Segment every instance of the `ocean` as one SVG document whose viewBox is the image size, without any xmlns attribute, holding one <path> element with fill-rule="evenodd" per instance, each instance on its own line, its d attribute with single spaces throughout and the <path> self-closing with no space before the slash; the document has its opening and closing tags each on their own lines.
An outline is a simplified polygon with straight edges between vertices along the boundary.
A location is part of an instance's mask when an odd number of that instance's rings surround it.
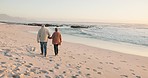
<svg viewBox="0 0 148 78">
<path fill-rule="evenodd" d="M 142 27 L 135 25 L 136 26 L 132 25 L 133 26 L 127 25 L 98 25 L 88 28 L 70 28 L 70 26 L 64 26 L 60 28 L 60 30 L 62 34 L 66 34 L 74 36 L 82 37 L 87 38 L 97 39 L 100 40 L 114 42 L 121 42 L 133 44 L 137 45 L 146 46 L 148 47 L 148 26 L 143 27 L 141 26 Z"/>
<path fill-rule="evenodd" d="M 119 24 L 113 23 L 70 23 L 66 24 L 61 25 L 63 26 L 58 27 L 60 32 L 61 32 L 64 42 L 65 41 L 76 43 L 84 44 L 90 46 L 97 47 L 110 50 L 116 51 L 124 53 L 139 55 L 144 56 L 148 56 L 148 25 L 140 24 L 123 24 L 117 23 Z M 89 26 L 89 28 L 72 28 L 70 27 L 74 25 L 77 26 Z M 55 27 L 50 27 L 48 28 L 51 33 L 53 32 Z M 56 24 L 58 24 L 57 22 Z"/>
</svg>

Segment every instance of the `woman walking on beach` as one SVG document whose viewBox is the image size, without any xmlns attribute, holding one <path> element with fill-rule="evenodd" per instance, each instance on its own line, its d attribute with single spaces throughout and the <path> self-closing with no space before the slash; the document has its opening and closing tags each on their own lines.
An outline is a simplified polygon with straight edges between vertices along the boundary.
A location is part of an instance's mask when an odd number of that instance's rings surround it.
<svg viewBox="0 0 148 78">
<path fill-rule="evenodd" d="M 57 28 L 55 28 L 55 31 L 50 38 L 52 39 L 52 43 L 54 46 L 55 57 L 57 54 L 58 56 L 58 45 L 61 45 L 62 40 L 61 35 Z"/>
</svg>

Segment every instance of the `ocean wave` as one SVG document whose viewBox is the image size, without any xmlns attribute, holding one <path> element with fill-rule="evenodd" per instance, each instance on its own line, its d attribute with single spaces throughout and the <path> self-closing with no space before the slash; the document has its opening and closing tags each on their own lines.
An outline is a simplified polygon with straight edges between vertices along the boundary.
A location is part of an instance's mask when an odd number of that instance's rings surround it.
<svg viewBox="0 0 148 78">
<path fill-rule="evenodd" d="M 136 27 L 132 26 L 132 27 L 128 25 L 129 26 L 121 26 L 107 25 L 103 26 L 105 25 L 96 25 L 98 26 L 94 26 L 89 28 L 76 28 L 78 29 L 68 27 L 67 26 L 65 27 L 61 27 L 60 31 L 61 31 L 62 34 L 67 34 L 75 36 L 90 38 L 92 38 L 102 40 L 114 42 L 121 42 L 134 44 L 139 45 L 148 46 L 148 29 L 146 28 L 144 28 L 140 27 L 142 28 L 135 26 Z"/>
</svg>

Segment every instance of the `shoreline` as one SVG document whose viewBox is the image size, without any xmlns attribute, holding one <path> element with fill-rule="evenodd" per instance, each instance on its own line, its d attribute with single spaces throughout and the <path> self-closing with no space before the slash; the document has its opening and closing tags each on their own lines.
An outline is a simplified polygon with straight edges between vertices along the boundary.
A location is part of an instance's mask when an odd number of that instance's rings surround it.
<svg viewBox="0 0 148 78">
<path fill-rule="evenodd" d="M 36 78 L 60 77 L 69 78 L 73 77 L 82 78 L 130 78 L 146 78 L 148 77 L 147 72 L 148 74 L 148 57 L 139 56 L 135 55 L 127 54 L 122 53 L 104 49 L 92 47 L 86 45 L 74 43 L 66 42 L 64 41 L 60 47 L 59 45 L 59 54 L 58 56 L 54 56 L 53 47 L 50 40 L 49 39 L 48 46 L 48 50 L 47 57 L 44 57 L 40 55 L 40 47 L 36 40 L 36 35 L 32 34 L 26 31 L 35 31 L 39 30 L 39 27 L 32 27 L 13 25 L 4 24 L 0 24 L 0 29 L 1 27 L 0 34 L 0 64 L 1 71 L 0 77 L 15 77 L 26 78 L 38 77 Z"/>
<path fill-rule="evenodd" d="M 116 51 L 116 52 L 128 54 L 141 56 L 148 57 L 148 48 L 145 46 L 132 44 L 128 43 L 118 42 L 113 42 L 100 40 L 89 38 L 79 37 L 66 34 L 62 34 L 63 38 L 64 41 L 67 42 L 73 43 L 82 44 L 92 47 L 94 47 L 107 50 Z M 37 34 L 37 31 L 28 31 L 31 33 Z M 52 34 L 53 31 L 51 31 L 51 28 L 48 28 L 51 34 Z"/>
</svg>

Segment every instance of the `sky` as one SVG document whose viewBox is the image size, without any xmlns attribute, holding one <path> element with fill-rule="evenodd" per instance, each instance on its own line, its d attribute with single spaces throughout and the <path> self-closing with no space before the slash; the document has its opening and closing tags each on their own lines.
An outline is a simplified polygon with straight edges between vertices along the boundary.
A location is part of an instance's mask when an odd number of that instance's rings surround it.
<svg viewBox="0 0 148 78">
<path fill-rule="evenodd" d="M 29 19 L 43 20 L 50 21 L 60 21 L 87 22 L 107 22 L 126 23 L 141 23 L 148 24 L 148 0 L 0 0 L 0 14 L 7 14 L 11 16 L 28 18 Z"/>
</svg>

